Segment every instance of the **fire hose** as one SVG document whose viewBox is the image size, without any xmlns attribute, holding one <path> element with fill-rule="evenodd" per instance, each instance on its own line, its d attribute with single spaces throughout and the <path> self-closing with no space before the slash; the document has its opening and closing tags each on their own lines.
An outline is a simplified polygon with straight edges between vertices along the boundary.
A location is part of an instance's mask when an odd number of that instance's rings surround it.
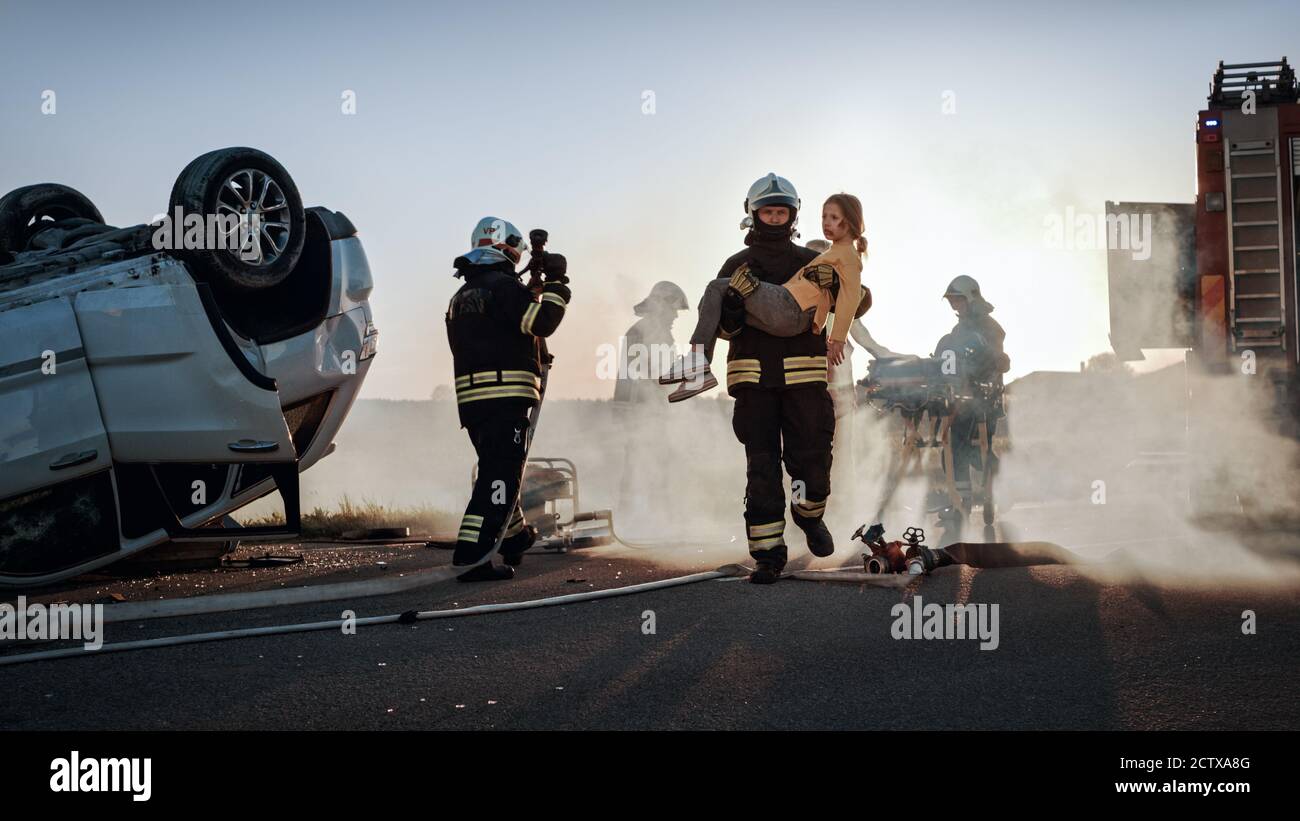
<svg viewBox="0 0 1300 821">
<path fill-rule="evenodd" d="M 541 608 L 641 593 L 705 581 L 741 576 L 748 572 L 747 568 L 734 564 L 720 567 L 715 570 L 627 586 L 530 600 L 441 610 L 407 611 L 402 613 L 351 619 L 335 619 L 322 621 L 208 632 L 104 644 L 98 650 L 87 650 L 81 647 L 62 648 L 10 656 L 0 656 L 0 667 L 43 660 L 68 658 L 252 637 L 332 630 L 340 630 L 349 625 L 366 626 L 389 624 L 412 624 L 419 621 Z"/>
<path fill-rule="evenodd" d="M 208 632 L 105 644 L 97 650 L 71 647 L 0 657 L 0 666 L 47 660 L 263 636 L 343 629 L 347 625 L 412 624 L 419 621 L 534 609 L 636 594 L 699 582 L 741 577 L 750 571 L 745 566 L 728 564 L 711 571 L 621 587 L 522 601 L 441 610 L 407 611 L 395 614 Z M 784 574 L 790 578 L 815 581 L 844 581 L 886 588 L 903 588 L 932 570 L 957 563 L 979 568 L 998 568 L 1081 563 L 1075 554 L 1051 542 L 1001 542 L 997 543 L 957 543 L 941 548 L 924 548 L 908 561 L 919 559 L 921 567 L 915 572 L 871 572 L 856 569 L 800 570 Z M 331 593 L 372 583 L 353 583 L 327 586 L 322 587 L 263 592 L 282 599 L 278 601 L 255 597 L 264 593 L 234 594 L 115 606 L 107 609 L 105 622 L 207 613 L 287 604 L 326 601 L 340 597 Z M 202 603 L 202 599 L 257 601 L 253 604 L 218 608 L 185 606 Z M 458 568 L 444 568 L 444 579 L 463 571 Z M 434 574 L 418 574 L 424 584 Z"/>
<path fill-rule="evenodd" d="M 74 647 L 0 657 L 0 666 L 39 661 L 252 637 L 342 629 L 346 625 L 410 624 L 425 620 L 525 610 L 635 594 L 704 581 L 737 578 L 750 572 L 745 566 L 731 564 L 709 571 L 628 586 L 522 601 L 440 610 L 412 611 L 388 615 L 236 629 L 105 644 L 95 651 Z M 914 582 L 919 575 L 956 563 L 983 568 L 1079 563 L 1079 559 L 1066 549 L 1049 542 L 958 543 L 935 549 L 924 547 L 918 530 L 909 541 L 906 572 L 883 565 L 878 573 L 840 568 L 825 570 L 799 570 L 784 574 L 791 578 L 815 581 L 844 581 L 889 588 L 902 588 Z M 105 623 L 259 608 L 289 604 L 320 602 L 355 596 L 379 595 L 411 589 L 463 573 L 460 567 L 416 574 L 406 579 L 390 579 L 320 586 L 117 605 L 106 609 Z M 862 539 L 878 555 L 885 555 L 883 539 L 874 529 L 867 534 L 875 539 Z"/>
</svg>

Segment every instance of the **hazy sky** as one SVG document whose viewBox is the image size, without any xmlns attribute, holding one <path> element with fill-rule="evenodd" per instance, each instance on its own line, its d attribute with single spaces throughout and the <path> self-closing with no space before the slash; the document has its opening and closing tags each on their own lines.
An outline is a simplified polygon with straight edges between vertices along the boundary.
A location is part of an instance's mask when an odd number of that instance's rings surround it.
<svg viewBox="0 0 1300 821">
<path fill-rule="evenodd" d="M 700 3 L 268 3 L 264 4 L 0 3 L 0 191 L 43 180 L 70 184 L 92 197 L 111 224 L 141 223 L 164 208 L 174 177 L 191 158 L 212 148 L 246 144 L 272 152 L 293 174 L 306 202 L 345 211 L 359 227 L 378 283 L 373 298 L 381 348 L 363 396 L 423 399 L 451 374 L 442 315 L 456 285 L 450 265 L 477 219 L 488 213 L 552 232 L 552 249 L 568 255 L 575 294 L 569 317 L 551 346 L 557 356 L 554 395 L 608 397 L 614 386 L 597 378 L 596 356 L 635 320 L 630 308 L 659 279 L 675 280 L 694 302 L 725 258 L 741 248 L 741 203 L 749 183 L 770 170 L 791 178 L 805 200 L 804 240 L 819 236 L 820 202 L 841 189 L 862 197 L 872 252 L 863 275 L 876 297 L 867 323 L 878 340 L 897 350 L 927 352 L 952 323 L 940 293 L 956 273 L 975 275 L 1007 331 L 1014 376 L 1041 369 L 1070 369 L 1109 346 L 1104 250 L 1054 250 L 1044 241 L 1044 220 L 1068 208 L 1100 214 L 1106 200 L 1190 201 L 1194 195 L 1193 127 L 1216 62 L 1271 61 L 1296 50 L 1300 3 Z M 57 92 L 57 114 L 41 114 L 42 91 Z M 356 92 L 356 115 L 340 111 L 345 90 Z M 678 319 L 679 340 L 688 337 L 694 312 Z M 643 113 L 644 91 L 654 93 L 654 114 Z"/>
</svg>

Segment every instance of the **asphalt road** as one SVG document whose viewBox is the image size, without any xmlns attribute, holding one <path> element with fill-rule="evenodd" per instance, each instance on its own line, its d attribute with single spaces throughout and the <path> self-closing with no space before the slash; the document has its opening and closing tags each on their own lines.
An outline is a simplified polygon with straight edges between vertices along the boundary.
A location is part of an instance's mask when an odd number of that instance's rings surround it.
<svg viewBox="0 0 1300 821">
<path fill-rule="evenodd" d="M 773 586 L 712 581 L 617 598 L 534 610 L 336 631 L 253 638 L 0 667 L 7 689 L 0 706 L 0 729 L 695 729 L 1298 729 L 1300 721 L 1294 685 L 1300 665 L 1300 584 L 1163 585 L 1109 578 L 1085 567 L 1047 566 L 1003 569 L 944 568 L 904 589 L 786 579 Z M 676 576 L 717 565 L 675 553 L 675 566 L 664 566 L 645 553 L 600 549 L 583 553 L 530 555 L 516 581 L 486 585 L 443 583 L 427 590 L 373 599 L 108 625 L 106 642 L 252 626 L 336 619 L 346 606 L 361 616 L 538 598 Z M 291 569 L 205 571 L 144 580 L 84 579 L 38 597 L 45 601 L 95 601 L 112 592 L 130 600 L 369 577 L 447 563 L 447 552 L 409 547 L 307 549 L 307 565 Z M 978 640 L 894 639 L 891 607 L 920 599 L 927 603 L 998 604 L 998 646 L 981 651 Z M 1256 612 L 1257 634 L 1242 634 L 1242 612 Z M 857 553 L 845 544 L 840 554 L 850 563 Z M 3 654 L 40 649 L 10 645 Z M 655 632 L 642 630 L 652 610 Z"/>
</svg>

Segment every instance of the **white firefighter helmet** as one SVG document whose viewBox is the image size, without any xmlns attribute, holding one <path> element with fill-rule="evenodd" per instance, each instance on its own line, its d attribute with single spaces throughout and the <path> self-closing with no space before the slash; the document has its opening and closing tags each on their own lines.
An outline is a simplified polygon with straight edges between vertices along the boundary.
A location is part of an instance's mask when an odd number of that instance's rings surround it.
<svg viewBox="0 0 1300 821">
<path fill-rule="evenodd" d="M 758 226 L 757 211 L 764 206 L 787 206 L 791 213 L 791 220 L 784 228 L 788 228 L 789 233 L 793 234 L 801 201 L 793 184 L 788 180 L 771 172 L 751 185 L 744 203 L 746 218 L 742 223 L 742 228 L 749 228 Z"/>
<path fill-rule="evenodd" d="M 473 231 L 471 239 L 471 250 L 487 247 L 497 248 L 517 263 L 524 252 L 529 249 L 522 232 L 511 223 L 496 217 L 488 216 L 479 220 Z"/>
</svg>

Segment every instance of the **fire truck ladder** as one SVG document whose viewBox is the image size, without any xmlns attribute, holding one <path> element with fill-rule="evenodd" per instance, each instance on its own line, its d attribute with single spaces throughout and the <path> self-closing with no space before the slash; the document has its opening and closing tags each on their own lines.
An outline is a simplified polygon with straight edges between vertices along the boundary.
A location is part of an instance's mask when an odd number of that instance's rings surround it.
<svg viewBox="0 0 1300 821">
<path fill-rule="evenodd" d="M 1297 81 L 1295 72 L 1284 57 L 1278 62 L 1227 64 L 1220 61 L 1211 83 L 1210 104 L 1215 107 L 1233 107 L 1242 103 L 1246 92 L 1254 93 L 1256 104 L 1297 102 Z"/>
<path fill-rule="evenodd" d="M 1300 216 L 1297 216 L 1297 210 L 1300 206 L 1300 137 L 1293 137 L 1291 141 L 1291 165 L 1293 173 L 1293 179 L 1288 182 L 1292 185 L 1291 202 L 1291 213 L 1296 226 L 1300 226 Z M 1296 291 L 1300 291 L 1300 228 L 1293 228 L 1291 241 L 1294 253 L 1292 261 L 1291 275 L 1297 287 Z M 1294 292 L 1294 306 L 1297 312 L 1297 318 L 1300 318 L 1300 293 Z M 1300 363 L 1300 349 L 1293 354 Z"/>
<path fill-rule="evenodd" d="M 1281 147 L 1275 133 L 1254 135 L 1254 139 L 1227 139 L 1224 146 L 1227 183 L 1227 207 L 1230 272 L 1228 279 L 1232 350 L 1268 348 L 1286 351 L 1286 340 L 1284 232 L 1281 220 L 1283 201 Z M 1229 108 L 1239 105 L 1250 94 L 1258 105 L 1295 102 L 1300 91 L 1295 72 L 1284 57 L 1279 62 L 1230 64 L 1220 63 L 1211 83 L 1211 106 Z"/>
<path fill-rule="evenodd" d="M 1251 140 L 1228 140 L 1225 145 L 1227 171 L 1231 305 L 1230 323 L 1233 350 L 1263 348 L 1286 349 L 1283 274 L 1283 228 L 1281 224 L 1281 164 L 1276 138 Z"/>
</svg>

